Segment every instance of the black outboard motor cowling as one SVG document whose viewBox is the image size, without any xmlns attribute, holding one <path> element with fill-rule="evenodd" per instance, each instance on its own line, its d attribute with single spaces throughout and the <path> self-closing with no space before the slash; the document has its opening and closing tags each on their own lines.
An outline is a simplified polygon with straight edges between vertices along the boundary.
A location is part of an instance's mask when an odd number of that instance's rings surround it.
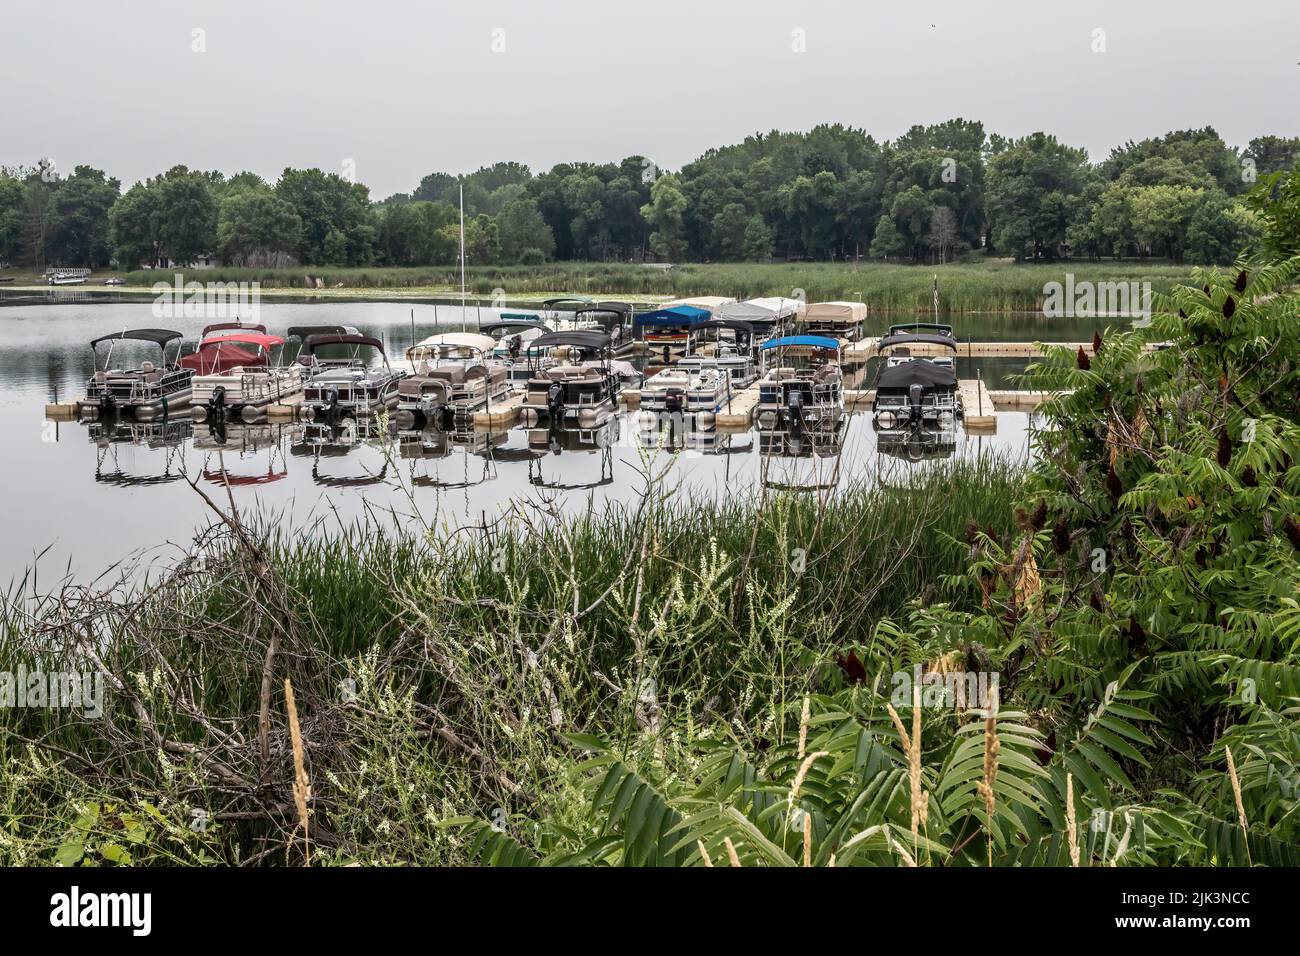
<svg viewBox="0 0 1300 956">
<path fill-rule="evenodd" d="M 219 416 L 224 414 L 226 406 L 226 390 L 224 386 L 217 386 L 213 391 L 208 403 L 208 411 L 214 415 Z"/>
<path fill-rule="evenodd" d="M 803 392 L 796 388 L 790 388 L 787 392 L 786 404 L 791 426 L 798 429 L 804 425 L 803 418 L 804 396 Z"/>
<path fill-rule="evenodd" d="M 909 386 L 909 421 L 914 424 L 922 420 L 922 399 L 924 388 L 920 383 L 914 383 Z"/>
</svg>

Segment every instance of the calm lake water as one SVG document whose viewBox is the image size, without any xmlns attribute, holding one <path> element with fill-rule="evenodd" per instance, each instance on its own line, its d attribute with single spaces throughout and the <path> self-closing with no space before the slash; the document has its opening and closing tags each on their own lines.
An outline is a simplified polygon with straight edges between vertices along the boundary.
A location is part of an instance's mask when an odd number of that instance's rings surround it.
<svg viewBox="0 0 1300 956">
<path fill-rule="evenodd" d="M 654 447 L 643 440 L 631 412 L 599 432 L 532 433 L 519 427 L 495 435 L 441 432 L 379 435 L 364 424 L 336 430 L 296 422 L 230 423 L 223 434 L 182 415 L 165 422 L 46 422 L 42 406 L 49 400 L 79 398 L 94 367 L 90 339 L 129 327 L 162 326 L 184 332 L 191 344 L 205 323 L 201 320 L 156 320 L 147 302 L 50 304 L 0 298 L 0 500 L 4 502 L 4 534 L 0 539 L 0 585 L 35 569 L 40 581 L 53 586 L 66 572 L 83 582 L 127 559 L 174 561 L 188 548 L 193 532 L 211 516 L 185 477 L 224 500 L 227 478 L 238 506 L 274 514 L 282 527 L 303 532 L 377 512 L 419 513 L 444 527 L 491 520 L 518 501 L 553 499 L 568 512 L 616 505 L 634 498 L 646 459 L 656 467 L 671 462 L 669 477 L 688 496 L 755 495 L 765 486 L 840 487 L 853 479 L 886 480 L 923 466 L 877 450 L 869 413 L 852 413 L 843 429 L 838 454 L 802 458 L 769 453 L 757 433 L 670 435 Z M 346 324 L 382 340 L 395 363 L 414 339 L 462 327 L 459 307 L 429 303 L 262 303 L 260 320 L 273 334 L 296 324 Z M 955 323 L 960 340 L 1083 340 L 1091 337 L 1092 325 L 1074 320 L 1065 325 L 1029 315 L 962 318 Z M 1003 412 L 995 435 L 966 436 L 958 426 L 953 455 L 972 455 L 1001 451 L 1023 454 L 1028 445 L 1029 415 Z M 959 359 L 959 377 L 982 375 L 990 387 L 1015 387 L 1010 377 L 1024 368 L 1024 360 Z M 495 310 L 470 308 L 467 322 L 497 317 Z M 886 320 L 871 320 L 870 334 L 883 330 Z M 863 372 L 868 387 L 876 372 L 869 366 Z"/>
</svg>

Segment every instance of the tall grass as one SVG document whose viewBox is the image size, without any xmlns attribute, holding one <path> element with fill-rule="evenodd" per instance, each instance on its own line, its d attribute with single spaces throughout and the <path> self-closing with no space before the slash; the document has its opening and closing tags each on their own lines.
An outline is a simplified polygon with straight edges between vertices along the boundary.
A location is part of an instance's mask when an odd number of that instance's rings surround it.
<svg viewBox="0 0 1300 956">
<path fill-rule="evenodd" d="M 473 266 L 466 272 L 470 293 L 485 298 L 499 288 L 513 298 L 562 293 L 656 297 L 719 295 L 741 298 L 803 295 L 809 301 L 862 299 L 873 311 L 929 312 L 932 307 L 932 278 L 939 276 L 941 314 L 1036 310 L 1044 303 L 1044 284 L 1073 273 L 1078 281 L 1149 281 L 1154 292 L 1164 292 L 1189 274 L 1188 267 L 1129 263 L 1094 264 L 1077 262 L 1036 265 L 991 260 L 926 267 L 878 263 L 684 264 L 666 270 L 637 264 L 561 262 L 537 266 Z M 435 295 L 459 290 L 459 272 L 454 266 L 398 267 L 182 270 L 186 281 L 259 282 L 265 289 L 308 290 L 318 277 L 330 295 L 350 290 Z M 147 286 L 158 280 L 172 281 L 171 275 L 141 269 L 125 276 L 130 284 Z"/>
<path fill-rule="evenodd" d="M 943 464 L 900 487 L 853 485 L 825 503 L 795 493 L 720 505 L 680 499 L 651 480 L 638 506 L 564 518 L 538 503 L 502 527 L 428 535 L 419 525 L 387 526 L 375 518 L 309 541 L 278 535 L 272 523 L 208 534 L 208 558 L 134 594 L 103 596 L 72 589 L 38 603 L 9 601 L 0 624 L 0 671 L 39 664 L 47 669 L 93 666 L 91 651 L 110 676 L 106 717 L 96 720 L 66 710 L 0 709 L 0 758 L 23 786 L 0 786 L 0 863 L 51 861 L 57 853 L 110 863 L 123 812 L 140 818 L 149 836 L 130 849 L 136 861 L 303 860 L 301 785 L 283 699 L 270 702 L 269 764 L 258 752 L 259 692 L 269 665 L 276 688 L 291 679 L 311 770 L 311 857 L 314 862 L 402 860 L 431 863 L 464 860 L 464 849 L 436 823 L 465 813 L 485 817 L 500 807 L 541 807 L 562 817 L 571 797 L 560 771 L 570 753 L 567 732 L 627 739 L 669 714 L 757 739 L 773 732 L 787 703 L 809 692 L 848 646 L 866 647 L 880 618 L 903 613 L 911 600 L 969 599 L 941 585 L 965 565 L 964 529 L 970 521 L 1005 532 L 1022 477 L 1018 463 L 986 457 Z M 209 831 L 186 826 L 196 809 L 226 823 Z"/>
</svg>

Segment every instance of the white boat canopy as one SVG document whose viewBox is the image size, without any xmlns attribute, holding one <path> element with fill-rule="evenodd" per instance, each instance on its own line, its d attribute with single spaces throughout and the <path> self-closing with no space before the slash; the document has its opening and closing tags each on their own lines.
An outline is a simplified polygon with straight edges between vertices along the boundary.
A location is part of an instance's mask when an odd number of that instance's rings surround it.
<svg viewBox="0 0 1300 956">
<path fill-rule="evenodd" d="M 663 303 L 659 308 L 666 309 L 678 306 L 688 306 L 698 308 L 713 313 L 721 306 L 736 302 L 735 298 L 716 296 L 704 296 L 700 297 L 686 298 Z"/>
<path fill-rule="evenodd" d="M 470 332 L 447 332 L 437 336 L 422 338 L 407 350 L 407 358 L 412 359 L 418 358 L 423 359 L 438 355 L 453 358 L 467 359 L 487 355 L 497 346 L 497 339 Z"/>
<path fill-rule="evenodd" d="M 808 306 L 804 316 L 806 322 L 824 322 L 855 323 L 865 321 L 867 314 L 867 306 L 865 302 L 832 301 L 815 303 Z"/>
<path fill-rule="evenodd" d="M 449 351 L 457 349 L 468 351 L 476 350 L 482 353 L 490 352 L 498 343 L 491 336 L 473 333 L 445 333 L 427 337 L 416 344 L 409 351 L 431 352 L 438 351 Z"/>
<path fill-rule="evenodd" d="M 767 297 L 728 303 L 723 305 L 714 311 L 714 317 L 720 319 L 759 322 L 771 321 L 796 316 L 802 312 L 805 304 L 799 299 Z"/>
<path fill-rule="evenodd" d="M 746 300 L 746 303 L 770 309 L 778 319 L 802 314 L 808 306 L 804 300 L 790 297 L 762 297 Z"/>
</svg>

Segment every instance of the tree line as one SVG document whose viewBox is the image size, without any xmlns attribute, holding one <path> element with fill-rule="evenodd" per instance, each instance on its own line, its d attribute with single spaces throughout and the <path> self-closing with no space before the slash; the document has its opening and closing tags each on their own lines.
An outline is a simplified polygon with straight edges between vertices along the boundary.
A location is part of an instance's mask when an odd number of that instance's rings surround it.
<svg viewBox="0 0 1300 956">
<path fill-rule="evenodd" d="M 318 169 L 285 169 L 275 184 L 247 171 L 232 176 L 177 166 L 126 189 L 104 172 L 82 164 L 63 177 L 45 159 L 33 166 L 0 168 L 0 262 L 31 266 L 163 266 L 215 255 L 233 267 L 447 265 L 460 255 L 459 198 L 464 194 L 466 258 L 471 264 L 539 264 L 550 260 L 657 261 L 881 260 L 930 264 L 977 252 L 1019 259 L 1157 257 L 1201 263 L 1228 263 L 1260 234 L 1260 222 L 1244 196 L 1259 176 L 1293 168 L 1300 160 L 1300 137 L 1258 136 L 1241 149 L 1230 146 L 1211 128 L 1177 131 L 1117 147 L 1101 162 L 1041 131 L 1015 140 L 984 132 L 983 123 L 953 118 L 880 143 L 861 129 L 825 124 L 805 133 L 770 132 L 710 151 L 676 172 L 662 171 L 650 157 L 632 156 L 617 163 L 563 163 L 539 174 L 516 162 L 503 162 L 460 176 L 438 171 L 425 176 L 413 190 L 375 202 L 364 184 Z"/>
</svg>

